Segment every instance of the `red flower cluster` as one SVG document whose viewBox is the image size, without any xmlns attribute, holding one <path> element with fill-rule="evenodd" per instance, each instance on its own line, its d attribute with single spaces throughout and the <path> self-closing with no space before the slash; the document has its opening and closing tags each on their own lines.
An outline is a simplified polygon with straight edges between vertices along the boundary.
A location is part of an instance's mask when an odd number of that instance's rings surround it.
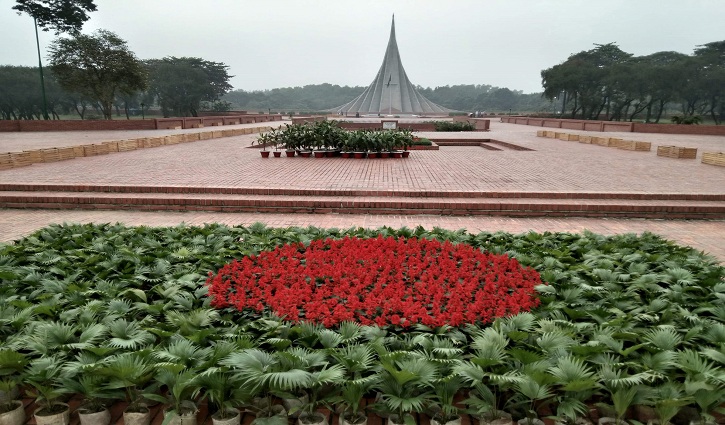
<svg viewBox="0 0 725 425">
<path fill-rule="evenodd" d="M 533 269 L 521 267 L 517 261 L 506 256 L 485 253 L 468 245 L 433 240 L 378 237 L 374 239 L 345 238 L 340 240 L 327 239 L 312 242 L 309 246 L 298 244 L 287 245 L 225 265 L 215 276 L 211 272 L 207 283 L 213 306 L 217 308 L 234 307 L 241 311 L 271 312 L 292 321 L 311 321 L 330 327 L 345 321 L 355 321 L 362 324 L 383 326 L 391 324 L 406 327 L 419 323 L 431 327 L 446 325 L 457 326 L 467 323 L 490 323 L 493 319 L 529 310 L 539 304 L 533 287 L 541 282 L 539 274 Z"/>
</svg>

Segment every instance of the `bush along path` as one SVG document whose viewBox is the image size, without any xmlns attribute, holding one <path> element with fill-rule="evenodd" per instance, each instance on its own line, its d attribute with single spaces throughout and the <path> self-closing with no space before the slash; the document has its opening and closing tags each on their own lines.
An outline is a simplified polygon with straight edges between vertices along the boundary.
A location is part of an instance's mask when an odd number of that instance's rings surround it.
<svg viewBox="0 0 725 425">
<path fill-rule="evenodd" d="M 367 229 L 268 228 L 263 225 L 155 228 L 108 225 L 52 225 L 0 249 L 0 412 L 14 412 L 13 398 L 33 397 L 42 416 L 65 410 L 63 403 L 73 393 L 82 398 L 86 414 L 121 401 L 128 403 L 128 412 L 164 411 L 165 419 L 192 417 L 200 403 L 208 403 L 217 418 L 236 417 L 234 407 L 255 414 L 257 423 L 287 423 L 289 414 L 313 423 L 319 411 L 334 412 L 353 424 L 367 414 L 407 423 L 426 417 L 444 423 L 466 414 L 488 423 L 502 417 L 534 424 L 540 417 L 567 423 L 610 417 L 615 421 L 647 420 L 636 412 L 648 412 L 661 423 L 710 422 L 725 400 L 725 280 L 725 271 L 714 259 L 651 234 L 606 237 L 594 234 L 524 234 L 451 232 L 438 229 Z"/>
</svg>

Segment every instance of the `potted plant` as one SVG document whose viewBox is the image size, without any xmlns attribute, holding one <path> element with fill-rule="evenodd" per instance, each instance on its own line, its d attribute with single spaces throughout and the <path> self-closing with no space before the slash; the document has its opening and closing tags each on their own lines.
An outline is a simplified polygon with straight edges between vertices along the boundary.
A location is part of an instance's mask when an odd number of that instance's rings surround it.
<svg viewBox="0 0 725 425">
<path fill-rule="evenodd" d="M 717 377 L 719 373 L 719 368 L 709 361 L 703 358 L 699 352 L 689 349 L 679 351 L 675 365 L 685 373 L 685 380 L 684 391 L 695 403 L 699 416 L 699 421 L 690 423 L 693 425 L 709 425 L 717 423 L 713 413 L 723 413 L 723 409 L 720 407 L 725 399 L 725 383 Z"/>
<path fill-rule="evenodd" d="M 599 374 L 601 382 L 600 386 L 610 398 L 612 404 L 599 403 L 600 406 L 609 407 L 613 410 L 614 417 L 601 417 L 599 420 L 599 425 L 606 425 L 610 424 L 619 425 L 623 425 L 627 423 L 623 418 L 630 406 L 637 404 L 647 404 L 651 398 L 651 392 L 648 388 L 643 386 L 642 383 L 649 379 L 650 375 L 644 372 L 632 375 L 628 375 L 622 371 L 609 364 L 606 364 L 601 367 Z"/>
<path fill-rule="evenodd" d="M 344 369 L 344 376 L 339 385 L 338 394 L 331 399 L 340 417 L 340 425 L 363 425 L 367 424 L 367 418 L 360 406 L 365 395 L 377 384 L 379 377 L 372 348 L 368 345 L 362 344 L 344 346 L 333 350 L 332 355 Z"/>
<path fill-rule="evenodd" d="M 381 355 L 380 360 L 382 368 L 381 376 L 376 388 L 380 393 L 379 407 L 389 414 L 389 423 L 396 424 L 415 425 L 415 420 L 410 414 L 415 411 L 421 411 L 431 398 L 430 383 L 437 378 L 435 365 L 426 359 L 420 358 L 404 358 L 410 355 L 406 352 L 394 352 Z"/>
<path fill-rule="evenodd" d="M 327 417 L 317 410 L 323 406 L 329 407 L 328 400 L 331 400 L 330 392 L 337 392 L 336 386 L 344 375 L 342 366 L 325 364 L 322 369 L 311 372 L 310 377 L 303 389 L 305 393 L 306 402 L 300 406 L 300 413 L 298 421 L 298 425 L 327 425 Z"/>
<path fill-rule="evenodd" d="M 191 368 L 187 368 L 179 364 L 168 363 L 159 365 L 160 369 L 155 378 L 159 384 L 166 386 L 167 392 L 165 396 L 157 394 L 150 394 L 146 396 L 152 400 L 168 405 L 164 411 L 164 418 L 163 425 L 196 425 L 197 421 L 196 415 L 198 410 L 194 400 L 202 388 L 198 384 L 198 370 Z"/>
<path fill-rule="evenodd" d="M 151 411 L 145 401 L 157 391 L 156 383 L 149 384 L 155 373 L 155 366 L 151 361 L 148 349 L 139 351 L 119 354 L 107 359 L 103 367 L 97 372 L 110 378 L 107 387 L 111 389 L 122 389 L 126 394 L 125 399 L 129 403 L 123 413 L 124 425 L 149 425 L 151 418 Z"/>
<path fill-rule="evenodd" d="M 463 388 L 463 382 L 461 377 L 453 373 L 447 375 L 443 375 L 431 383 L 433 396 L 431 405 L 433 413 L 431 416 L 431 425 L 461 425 L 461 409 L 455 405 L 454 398 L 458 392 Z"/>
<path fill-rule="evenodd" d="M 571 356 L 557 358 L 557 364 L 549 369 L 549 373 L 555 378 L 556 394 L 556 425 L 591 425 L 590 421 L 585 418 L 588 409 L 584 402 L 593 396 L 598 385 L 597 374 L 584 364 L 584 360 Z"/>
<path fill-rule="evenodd" d="M 266 132 L 268 133 L 263 133 L 259 135 L 256 139 L 252 141 L 252 145 L 256 144 L 262 146 L 262 150 L 260 153 L 263 158 L 269 158 L 270 152 L 266 150 L 267 144 L 271 143 L 272 137 L 270 132 Z"/>
<path fill-rule="evenodd" d="M 31 362 L 26 370 L 24 381 L 33 388 L 27 392 L 29 396 L 36 399 L 36 409 L 34 413 L 37 425 L 68 425 L 70 420 L 70 413 L 68 404 L 59 401 L 60 397 L 69 391 L 62 386 L 60 381 L 63 362 L 59 359 L 53 356 L 39 358 Z"/>
<path fill-rule="evenodd" d="M 482 425 L 511 425 L 513 422 L 511 414 L 500 410 L 501 394 L 509 389 L 517 380 L 510 375 L 510 356 L 506 350 L 509 340 L 500 329 L 487 328 L 473 337 L 471 344 L 473 351 L 471 358 L 466 361 L 459 362 L 453 370 L 467 383 L 472 386 L 468 397 L 464 402 L 468 407 L 468 412 L 478 418 Z"/>
<path fill-rule="evenodd" d="M 274 396 L 283 396 L 292 391 L 298 390 L 306 386 L 310 376 L 309 372 L 302 369 L 286 367 L 280 352 L 268 353 L 258 348 L 249 348 L 231 354 L 220 362 L 223 366 L 228 366 L 235 377 L 254 394 L 263 397 L 263 401 L 249 405 L 255 411 L 256 417 L 254 424 L 259 425 L 280 425 L 287 424 L 287 416 L 281 416 L 286 412 L 282 406 L 273 404 Z"/>
<path fill-rule="evenodd" d="M 518 420 L 518 425 L 544 425 L 543 421 L 538 417 L 538 408 L 554 397 L 550 385 L 553 380 L 552 376 L 546 373 L 546 363 L 542 362 L 535 362 L 521 365 L 513 387 L 515 395 L 516 403 L 524 408 L 525 418 Z"/>
<path fill-rule="evenodd" d="M 245 390 L 245 388 L 236 376 L 228 372 L 227 368 L 214 368 L 213 370 L 202 373 L 199 377 L 199 386 L 205 389 L 204 397 L 208 398 L 209 402 L 216 412 L 212 414 L 212 421 L 214 425 L 240 425 L 241 415 L 240 411 L 237 407 L 242 404 L 249 403 L 252 399 L 253 393 Z"/>
<path fill-rule="evenodd" d="M 0 424 L 7 425 L 23 425 L 26 419 L 24 407 L 22 401 L 17 400 L 19 393 L 18 386 L 20 382 L 22 372 L 28 362 L 25 355 L 14 350 L 8 349 L 2 349 L 0 352 Z"/>
<path fill-rule="evenodd" d="M 80 421 L 82 425 L 108 425 L 111 420 L 111 414 L 107 407 L 110 400 L 123 399 L 123 391 L 119 389 L 109 389 L 107 386 L 109 380 L 108 377 L 97 373 L 98 368 L 90 367 L 79 372 L 77 368 L 72 371 L 68 368 L 64 369 L 69 373 L 61 379 L 62 385 L 71 392 L 82 395 L 83 400 L 78 410 Z"/>
<path fill-rule="evenodd" d="M 674 382 L 667 382 L 657 387 L 653 388 L 651 402 L 657 419 L 649 421 L 647 425 L 672 425 L 670 421 L 679 413 L 680 409 L 690 403 L 693 400 L 682 391 L 682 384 Z"/>
</svg>

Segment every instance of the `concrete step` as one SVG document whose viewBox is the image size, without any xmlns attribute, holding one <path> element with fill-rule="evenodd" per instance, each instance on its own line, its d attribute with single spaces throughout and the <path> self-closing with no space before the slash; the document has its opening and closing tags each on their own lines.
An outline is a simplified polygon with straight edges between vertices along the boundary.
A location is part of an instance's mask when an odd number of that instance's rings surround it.
<svg viewBox="0 0 725 425">
<path fill-rule="evenodd" d="M 680 219 L 725 219 L 725 200 L 611 199 L 557 198 L 480 198 L 446 197 L 356 196 L 284 195 L 204 193 L 137 193 L 38 191 L 1 191 L 0 196 L 0 208 L 145 210 L 300 213 L 376 214 L 482 215 L 525 217 L 551 216 Z"/>
<path fill-rule="evenodd" d="M 0 192 L 54 192 L 117 193 L 158 194 L 215 194 L 248 195 L 311 196 L 317 197 L 322 196 L 357 197 L 363 196 L 417 198 L 454 198 L 511 199 L 515 198 L 528 199 L 581 199 L 660 200 L 707 201 L 725 201 L 725 194 L 660 193 L 630 192 L 566 192 L 562 191 L 534 192 L 502 191 L 498 192 L 468 191 L 434 191 L 418 190 L 414 191 L 390 190 L 321 189 L 242 187 L 175 186 L 104 185 L 52 184 L 0 184 Z"/>
</svg>

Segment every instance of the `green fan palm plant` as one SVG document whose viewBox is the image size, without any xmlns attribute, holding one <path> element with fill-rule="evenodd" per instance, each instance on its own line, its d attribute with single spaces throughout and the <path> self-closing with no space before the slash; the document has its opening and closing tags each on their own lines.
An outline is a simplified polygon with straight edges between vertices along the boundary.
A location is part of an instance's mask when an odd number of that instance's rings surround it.
<svg viewBox="0 0 725 425">
<path fill-rule="evenodd" d="M 119 354 L 110 357 L 104 362 L 104 366 L 98 369 L 98 373 L 110 378 L 107 387 L 110 389 L 122 389 L 126 394 L 126 399 L 129 403 L 126 409 L 127 412 L 147 412 L 149 408 L 144 404 L 150 395 L 155 393 L 157 388 L 156 383 L 150 383 L 156 372 L 155 365 L 152 361 L 148 350 L 137 351 Z"/>
<path fill-rule="evenodd" d="M 692 350 L 683 350 L 677 354 L 676 366 L 685 373 L 684 386 L 684 392 L 693 399 L 699 413 L 701 425 L 716 423 L 714 413 L 725 413 L 721 407 L 725 401 L 725 377 L 720 368 L 703 357 L 699 352 Z"/>
<path fill-rule="evenodd" d="M 269 353 L 257 348 L 252 348 L 233 353 L 219 363 L 229 367 L 234 376 L 250 389 L 249 391 L 256 396 L 264 397 L 266 402 L 252 406 L 256 411 L 257 418 L 255 420 L 255 425 L 276 425 L 282 421 L 286 424 L 286 417 L 280 417 L 278 413 L 273 407 L 273 397 L 280 395 L 284 396 L 291 391 L 299 390 L 308 386 L 311 379 L 310 373 L 303 369 L 287 368 L 278 352 Z"/>
<path fill-rule="evenodd" d="M 487 328 L 474 334 L 471 344 L 472 352 L 471 357 L 466 361 L 462 361 L 455 366 L 454 371 L 472 388 L 465 402 L 469 407 L 468 412 L 485 422 L 489 422 L 502 418 L 501 403 L 502 394 L 512 387 L 514 382 L 510 370 L 511 359 L 506 349 L 510 341 L 500 329 Z"/>
<path fill-rule="evenodd" d="M 514 397 L 515 403 L 513 404 L 523 407 L 527 425 L 534 425 L 540 407 L 551 401 L 554 395 L 551 384 L 555 381 L 553 377 L 546 372 L 550 365 L 545 361 L 536 361 L 522 365 L 517 374 L 513 388 L 515 393 Z"/>
<path fill-rule="evenodd" d="M 343 420 L 350 424 L 358 424 L 364 422 L 365 416 L 361 408 L 361 403 L 364 397 L 377 383 L 380 377 L 379 370 L 372 347 L 368 344 L 356 344 L 338 348 L 332 351 L 331 355 L 344 370 L 344 375 L 338 387 L 339 394 L 330 399 Z M 340 334 L 348 339 L 357 339 L 360 335 L 360 325 L 343 324 Z"/>
<path fill-rule="evenodd" d="M 18 397 L 18 386 L 21 382 L 22 373 L 28 362 L 26 355 L 18 351 L 10 349 L 2 349 L 0 352 L 0 411 L 5 412 L 13 409 L 14 405 L 13 401 Z"/>
<path fill-rule="evenodd" d="M 382 367 L 380 380 L 375 388 L 380 392 L 380 407 L 391 416 L 393 422 L 411 425 L 416 422 L 410 414 L 414 412 L 422 412 L 432 396 L 430 390 L 431 384 L 438 378 L 436 366 L 425 358 L 412 358 L 409 354 L 401 352 L 393 352 L 381 355 L 380 362 Z"/>
<path fill-rule="evenodd" d="M 611 404 L 599 403 L 605 406 L 612 408 L 615 414 L 614 419 L 615 425 L 625 424 L 624 416 L 630 406 L 638 404 L 644 405 L 648 404 L 651 397 L 651 389 L 643 384 L 647 382 L 651 379 L 651 375 L 646 372 L 642 372 L 634 374 L 628 374 L 617 366 L 610 364 L 604 364 L 599 371 L 600 386 L 609 397 Z"/>
<path fill-rule="evenodd" d="M 102 375 L 98 373 L 99 367 L 87 368 L 80 371 L 68 373 L 68 368 L 65 369 L 66 373 L 60 379 L 61 385 L 66 389 L 73 393 L 79 394 L 83 396 L 83 400 L 79 409 L 85 412 L 92 413 L 100 412 L 107 408 L 110 403 L 114 400 L 121 400 L 125 397 L 122 389 L 108 387 L 109 377 Z"/>
<path fill-rule="evenodd" d="M 163 403 L 167 405 L 164 415 L 163 425 L 167 425 L 173 421 L 180 420 L 182 425 L 185 423 L 196 424 L 195 418 L 197 410 L 195 399 L 201 390 L 199 383 L 198 370 L 193 368 L 188 368 L 178 364 L 163 364 L 158 366 L 159 368 L 155 378 L 158 383 L 166 387 L 167 391 L 166 395 L 152 394 L 146 395 L 149 399 Z"/>
<path fill-rule="evenodd" d="M 682 384 L 671 381 L 662 384 L 652 389 L 650 402 L 654 409 L 659 425 L 670 425 L 670 422 L 681 409 L 693 400 L 683 392 Z"/>
<path fill-rule="evenodd" d="M 556 418 L 560 423 L 568 425 L 575 425 L 578 419 L 587 414 L 587 407 L 584 402 L 592 397 L 598 385 L 597 375 L 591 368 L 587 367 L 582 359 L 569 355 L 557 359 L 556 365 L 549 368 L 548 371 L 556 380 L 552 383 L 556 390 Z"/>
<path fill-rule="evenodd" d="M 36 359 L 29 363 L 24 375 L 24 381 L 32 388 L 28 391 L 28 395 L 36 399 L 36 404 L 38 407 L 36 414 L 50 415 L 62 412 L 68 409 L 67 405 L 60 403 L 60 398 L 69 391 L 61 383 L 63 361 L 59 357 L 49 356 Z"/>
</svg>

